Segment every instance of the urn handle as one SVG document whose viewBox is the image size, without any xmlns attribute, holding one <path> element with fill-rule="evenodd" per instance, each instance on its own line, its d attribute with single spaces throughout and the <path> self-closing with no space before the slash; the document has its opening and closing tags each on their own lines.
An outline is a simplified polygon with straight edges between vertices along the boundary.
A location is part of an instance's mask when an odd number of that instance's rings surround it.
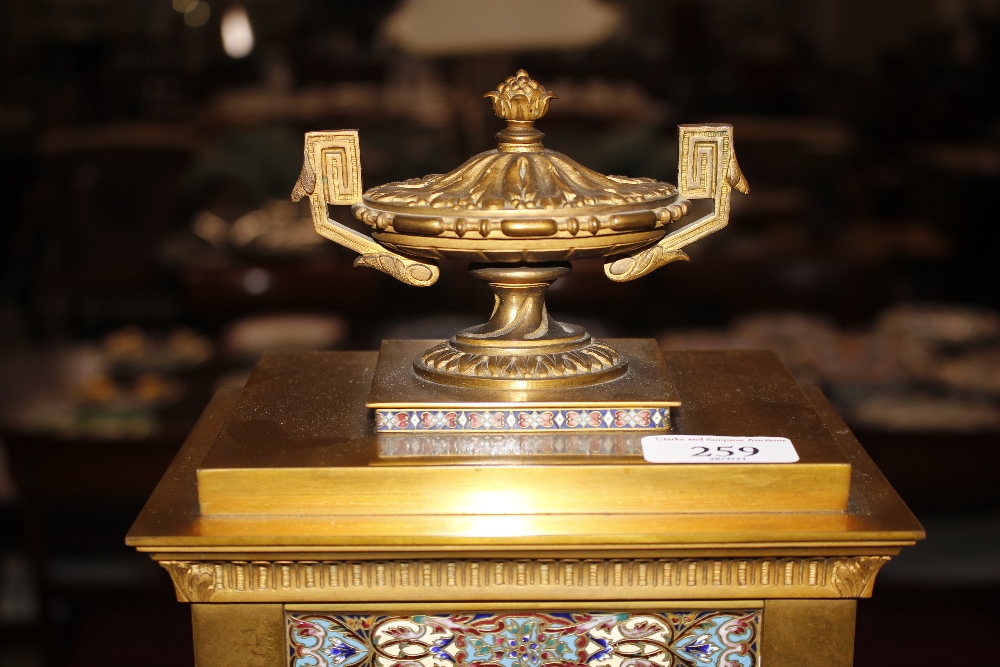
<svg viewBox="0 0 1000 667">
<path fill-rule="evenodd" d="M 679 125 L 678 191 L 681 196 L 691 199 L 714 199 L 714 211 L 666 235 L 655 245 L 639 252 L 613 258 L 605 263 L 605 275 L 612 280 L 622 282 L 640 277 L 670 262 L 689 258 L 682 248 L 726 226 L 729 220 L 731 192 L 733 188 L 746 195 L 749 191 L 749 186 L 738 165 L 733 147 L 733 127 L 726 124 Z"/>
<path fill-rule="evenodd" d="M 357 130 L 340 130 L 336 131 L 308 132 L 305 136 L 304 159 L 302 171 L 292 191 L 291 200 L 298 203 L 304 196 L 309 198 L 316 233 L 361 254 L 354 262 L 354 266 L 365 266 L 379 270 L 409 285 L 426 286 L 434 284 L 440 275 L 436 264 L 406 257 L 385 248 L 369 237 L 329 218 L 328 205 L 354 205 L 362 199 L 361 171 Z"/>
</svg>

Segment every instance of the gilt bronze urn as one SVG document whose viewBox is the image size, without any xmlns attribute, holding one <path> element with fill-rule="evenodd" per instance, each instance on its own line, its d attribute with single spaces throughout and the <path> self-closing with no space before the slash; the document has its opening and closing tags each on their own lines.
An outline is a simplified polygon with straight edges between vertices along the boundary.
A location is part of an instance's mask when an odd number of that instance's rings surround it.
<svg viewBox="0 0 1000 667">
<path fill-rule="evenodd" d="M 734 155 L 730 125 L 681 125 L 680 129 L 678 186 L 652 179 L 602 175 L 543 145 L 544 134 L 534 126 L 556 97 L 521 70 L 484 96 L 492 99 L 494 111 L 508 126 L 496 135 L 498 147 L 476 155 L 451 172 L 382 185 L 362 193 L 357 130 L 306 133 L 304 168 L 291 196 L 294 202 L 308 195 L 318 233 L 360 253 L 354 264 L 375 268 L 413 286 L 430 286 L 440 277 L 436 259 L 468 260 L 472 276 L 490 283 L 496 299 L 490 321 L 467 329 L 421 353 L 412 363 L 415 374 L 434 383 L 467 388 L 531 390 L 589 386 L 621 378 L 629 369 L 629 358 L 607 343 L 593 339 L 581 326 L 557 322 L 547 312 L 544 297 L 548 285 L 571 272 L 571 260 L 604 257 L 606 277 L 617 282 L 636 279 L 667 263 L 687 257 L 681 248 L 727 225 L 731 190 L 749 191 Z M 330 219 L 326 206 L 332 204 L 352 204 L 354 216 L 372 228 L 370 238 Z M 714 212 L 683 224 L 691 199 L 714 199 Z"/>
</svg>

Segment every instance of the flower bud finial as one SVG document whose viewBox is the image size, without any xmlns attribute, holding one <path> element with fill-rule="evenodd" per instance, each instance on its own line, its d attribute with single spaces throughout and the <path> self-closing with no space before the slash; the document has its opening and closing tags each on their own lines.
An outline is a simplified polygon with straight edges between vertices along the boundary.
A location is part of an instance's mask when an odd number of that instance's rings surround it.
<svg viewBox="0 0 1000 667">
<path fill-rule="evenodd" d="M 493 91 L 488 92 L 484 96 L 492 99 L 495 113 L 498 117 L 508 121 L 534 121 L 544 116 L 548 109 L 549 100 L 557 97 L 554 93 L 547 91 L 539 84 L 530 78 L 527 72 L 523 69 L 518 71 L 513 77 L 509 77 Z"/>
</svg>

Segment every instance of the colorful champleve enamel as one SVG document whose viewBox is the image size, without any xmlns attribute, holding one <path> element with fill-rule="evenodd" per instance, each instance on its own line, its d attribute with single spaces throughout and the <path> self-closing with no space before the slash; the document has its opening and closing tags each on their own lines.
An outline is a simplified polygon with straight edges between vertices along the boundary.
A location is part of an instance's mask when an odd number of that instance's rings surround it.
<svg viewBox="0 0 1000 667">
<path fill-rule="evenodd" d="M 286 615 L 290 667 L 742 667 L 755 667 L 758 663 L 758 640 L 761 617 L 760 610 L 702 610 L 661 613 L 624 612 L 570 613 L 513 612 L 503 613 L 397 616 L 311 613 L 293 612 Z"/>
<path fill-rule="evenodd" d="M 375 410 L 375 427 L 377 432 L 422 431 L 438 432 L 457 431 L 501 431 L 505 432 L 549 430 L 617 430 L 665 429 L 669 426 L 670 408 L 642 408 L 624 407 L 620 408 L 594 409 L 528 410 L 521 409 L 493 410 Z"/>
</svg>

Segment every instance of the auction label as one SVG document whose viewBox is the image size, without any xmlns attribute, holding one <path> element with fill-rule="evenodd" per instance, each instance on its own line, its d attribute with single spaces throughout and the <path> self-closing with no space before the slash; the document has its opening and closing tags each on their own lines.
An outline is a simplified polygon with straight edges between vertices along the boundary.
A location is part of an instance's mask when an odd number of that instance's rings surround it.
<svg viewBox="0 0 1000 667">
<path fill-rule="evenodd" d="M 644 459 L 651 463 L 787 463 L 799 461 L 799 457 L 791 441 L 782 437 L 737 437 L 701 435 L 665 435 L 644 436 L 641 441 Z"/>
</svg>

